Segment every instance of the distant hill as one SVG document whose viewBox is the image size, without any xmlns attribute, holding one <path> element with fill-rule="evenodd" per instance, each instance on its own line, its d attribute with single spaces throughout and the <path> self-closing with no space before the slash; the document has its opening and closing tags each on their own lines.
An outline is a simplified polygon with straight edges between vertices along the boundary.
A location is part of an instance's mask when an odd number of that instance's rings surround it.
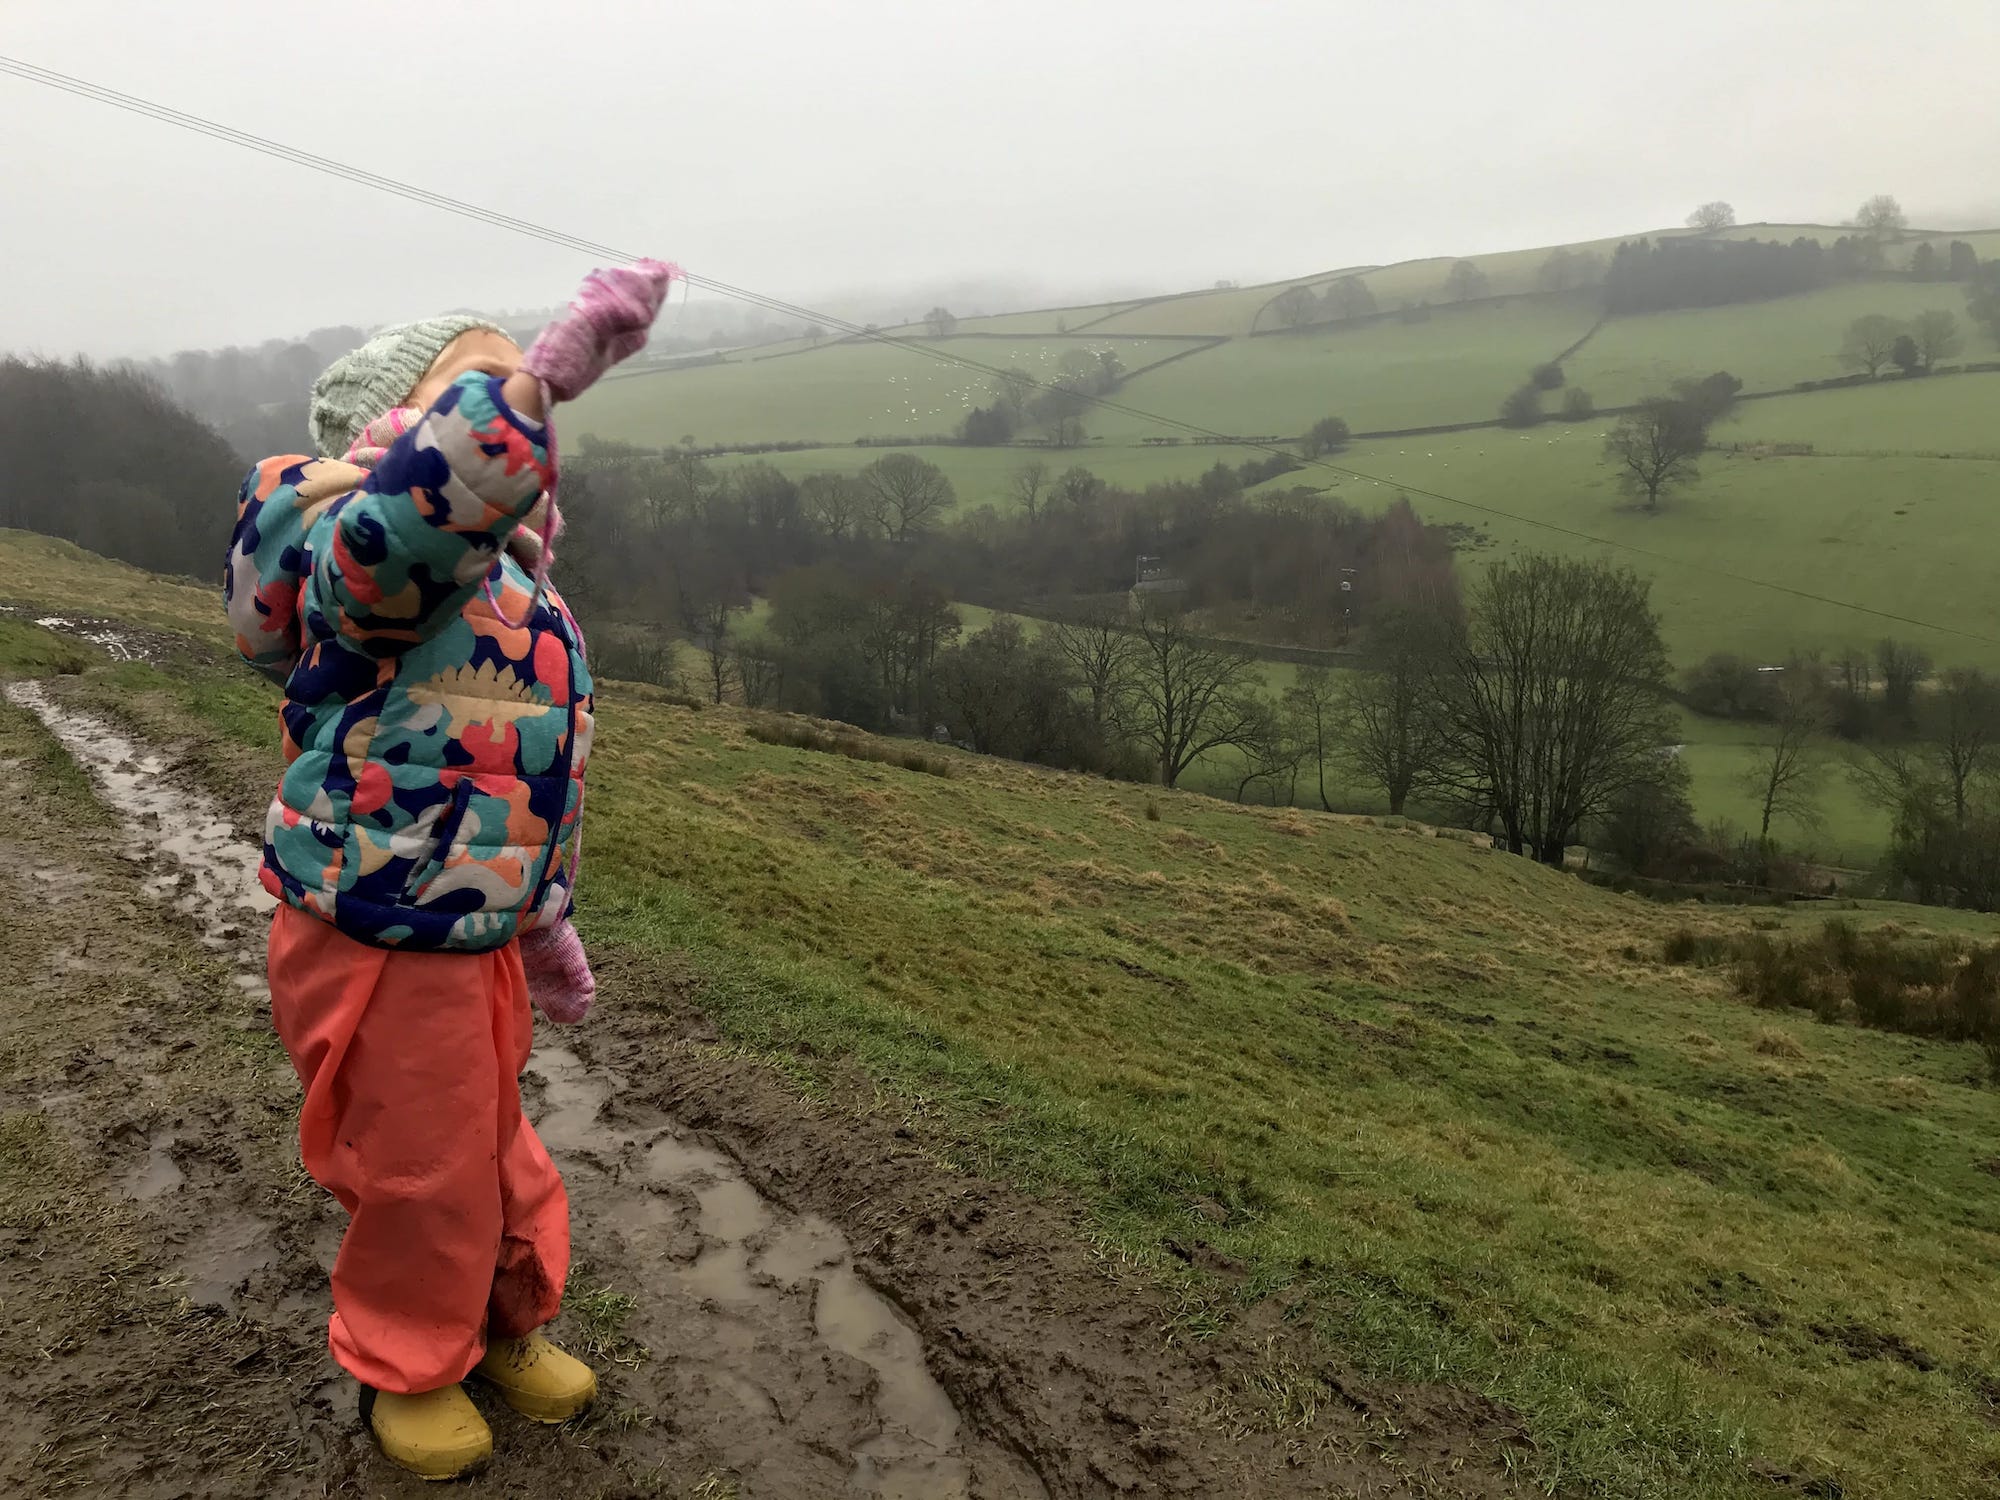
<svg viewBox="0 0 2000 1500">
<path fill-rule="evenodd" d="M 838 336 L 742 349 L 701 368 L 612 379 L 590 394 L 569 420 L 576 431 L 641 444 L 811 444 L 766 458 L 789 473 L 857 469 L 872 456 L 856 439 L 914 441 L 952 477 L 964 503 L 1009 505 L 1007 477 L 1032 452 L 946 445 L 968 409 L 991 399 L 993 377 L 922 353 L 1043 377 L 1074 347 L 1115 355 L 1127 373 L 1114 398 L 1121 406 L 1228 435 L 1290 444 L 1316 418 L 1337 413 L 1361 436 L 1334 464 L 1303 476 L 1349 504 L 1378 507 L 1409 486 L 1426 517 L 1477 526 L 1490 548 L 1583 546 L 1568 531 L 1603 537 L 1654 578 L 1671 648 L 1685 662 L 1721 649 L 1778 661 L 1792 651 L 1856 649 L 1907 626 L 1719 578 L 1723 571 L 2000 637 L 2000 606 L 1968 542 L 1985 536 L 2000 460 L 1990 416 L 2000 395 L 2000 347 L 1965 318 L 1961 285 L 1915 276 L 1920 246 L 1943 262 L 1957 240 L 1983 261 L 2000 256 L 2000 231 L 1910 232 L 1883 246 L 1879 261 L 1807 292 L 1724 305 L 1607 318 L 1598 287 L 1618 240 L 1480 255 L 1339 268 L 1263 285 L 958 320 L 945 337 L 921 323 L 888 330 L 912 349 Z M 1675 379 L 1726 369 L 1743 379 L 1747 398 L 1734 419 L 1716 428 L 1703 479 L 1654 517 L 1624 506 L 1600 457 L 1604 417 L 1514 432 L 1496 426 L 1500 402 L 1536 365 L 1560 359 L 1566 385 L 1547 400 L 1553 412 L 1571 386 L 1583 388 L 1599 411 L 1629 403 Z M 1251 457 L 1125 410 L 1088 413 L 1084 445 L 1048 456 L 1128 486 L 1198 474 L 1218 459 Z M 1963 348 L 1931 379 L 1824 388 L 1847 375 L 1838 357 L 1847 325 L 1868 312 L 1903 321 L 1932 308 L 1957 316 Z M 1714 239 L 1835 244 L 1854 230 L 1822 225 L 1735 225 Z M 1989 662 L 1988 648 L 1960 637 L 1916 630 L 1938 659 Z M 1694 233 L 1676 228 L 1629 239 L 1688 240 Z M 1301 327 L 1286 327 L 1285 310 L 1303 307 Z"/>
</svg>

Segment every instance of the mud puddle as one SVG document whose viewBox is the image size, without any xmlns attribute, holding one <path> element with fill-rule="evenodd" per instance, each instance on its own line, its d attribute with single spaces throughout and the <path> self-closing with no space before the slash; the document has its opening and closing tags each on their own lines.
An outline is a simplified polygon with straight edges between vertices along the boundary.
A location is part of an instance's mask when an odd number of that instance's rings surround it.
<svg viewBox="0 0 2000 1500">
<path fill-rule="evenodd" d="M 27 621 L 41 628 L 72 636 L 97 647 L 114 660 L 121 662 L 156 662 L 160 653 L 140 639 L 139 633 L 114 621 L 44 613 L 23 606 L 0 604 L 0 615 Z"/>
<path fill-rule="evenodd" d="M 102 799 L 129 824 L 123 841 L 133 860 L 150 859 L 154 866 L 141 878 L 144 895 L 169 904 L 194 921 L 204 945 L 216 952 L 243 954 L 276 902 L 256 881 L 260 852 L 241 838 L 232 822 L 203 794 L 174 780 L 164 757 L 147 750 L 105 722 L 56 703 L 39 683 L 19 680 L 5 685 L 6 700 L 34 714 L 89 776 Z M 245 992 L 261 996 L 264 986 L 258 965 L 240 972 L 237 983 Z"/>
<path fill-rule="evenodd" d="M 704 1410 L 719 1426 L 738 1425 L 743 1434 L 731 1465 L 750 1478 L 759 1466 L 760 1432 L 774 1425 L 824 1429 L 813 1444 L 832 1441 L 847 1455 L 847 1492 L 895 1500 L 963 1500 L 976 1495 L 1043 1496 L 1045 1490 L 1027 1471 L 986 1456 L 976 1475 L 957 1409 L 926 1366 L 921 1337 L 897 1310 L 858 1276 L 845 1237 L 826 1219 L 790 1213 L 761 1196 L 729 1157 L 691 1138 L 666 1117 L 615 1107 L 626 1080 L 607 1070 L 588 1070 L 575 1052 L 556 1045 L 537 1050 L 528 1067 L 530 1090 L 540 1094 L 538 1131 L 563 1170 L 578 1211 L 580 1254 L 592 1255 L 591 1239 L 615 1242 L 645 1288 L 647 1309 L 640 1332 L 656 1359 L 670 1361 L 679 1418 Z"/>
</svg>

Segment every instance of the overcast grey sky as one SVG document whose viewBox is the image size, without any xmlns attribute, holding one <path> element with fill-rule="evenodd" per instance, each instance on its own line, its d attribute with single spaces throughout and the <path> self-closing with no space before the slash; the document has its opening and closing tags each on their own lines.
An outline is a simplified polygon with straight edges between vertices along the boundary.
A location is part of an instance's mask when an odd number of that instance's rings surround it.
<svg viewBox="0 0 2000 1500">
<path fill-rule="evenodd" d="M 795 300 L 979 276 L 1048 289 L 1160 289 L 1618 234 L 1677 222 L 1697 201 L 1723 196 L 1748 220 L 1839 220 L 1872 192 L 1895 192 L 1918 223 L 2000 222 L 2000 113 L 1992 104 L 2000 24 L 1996 0 L 1262 0 L 847 0 L 574 0 L 297 4 L 260 0 L 4 0 L 0 51 L 418 184 Z M 447 305 L 528 306 L 562 301 L 588 260 L 0 75 L 0 349 L 152 353 L 423 314 Z"/>
</svg>

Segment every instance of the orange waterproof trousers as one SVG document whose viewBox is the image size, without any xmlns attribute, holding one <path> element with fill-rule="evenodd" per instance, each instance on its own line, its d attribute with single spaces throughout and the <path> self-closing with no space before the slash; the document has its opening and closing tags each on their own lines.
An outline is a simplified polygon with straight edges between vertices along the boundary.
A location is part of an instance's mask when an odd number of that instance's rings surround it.
<svg viewBox="0 0 2000 1500">
<path fill-rule="evenodd" d="M 276 1030 L 305 1088 L 299 1136 L 304 1166 L 351 1217 L 332 1272 L 331 1354 L 365 1385 L 400 1394 L 426 1391 L 460 1381 L 483 1355 L 487 1338 L 522 1336 L 555 1317 L 570 1258 L 568 1203 L 561 1177 L 521 1111 L 517 1079 L 533 1043 L 530 1003 L 517 943 L 488 953 L 400 952 L 365 946 L 314 917 L 280 905 L 269 938 L 269 976 Z"/>
</svg>

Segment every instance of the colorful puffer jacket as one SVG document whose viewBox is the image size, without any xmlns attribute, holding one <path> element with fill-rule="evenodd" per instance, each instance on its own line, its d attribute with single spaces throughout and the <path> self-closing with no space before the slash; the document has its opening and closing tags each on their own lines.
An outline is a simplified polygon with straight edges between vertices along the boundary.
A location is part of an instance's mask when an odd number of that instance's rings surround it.
<svg viewBox="0 0 2000 1500">
<path fill-rule="evenodd" d="M 529 612 L 534 580 L 512 553 L 540 546 L 520 523 L 553 478 L 543 427 L 508 408 L 497 377 L 466 374 L 365 473 L 348 464 L 291 456 L 261 462 L 245 480 L 224 583 L 239 653 L 286 686 L 281 715 L 287 768 L 266 823 L 262 882 L 276 897 L 371 945 L 417 949 L 488 950 L 567 914 L 579 838 L 585 768 L 592 737 L 592 685 L 577 624 L 552 589 Z"/>
</svg>

